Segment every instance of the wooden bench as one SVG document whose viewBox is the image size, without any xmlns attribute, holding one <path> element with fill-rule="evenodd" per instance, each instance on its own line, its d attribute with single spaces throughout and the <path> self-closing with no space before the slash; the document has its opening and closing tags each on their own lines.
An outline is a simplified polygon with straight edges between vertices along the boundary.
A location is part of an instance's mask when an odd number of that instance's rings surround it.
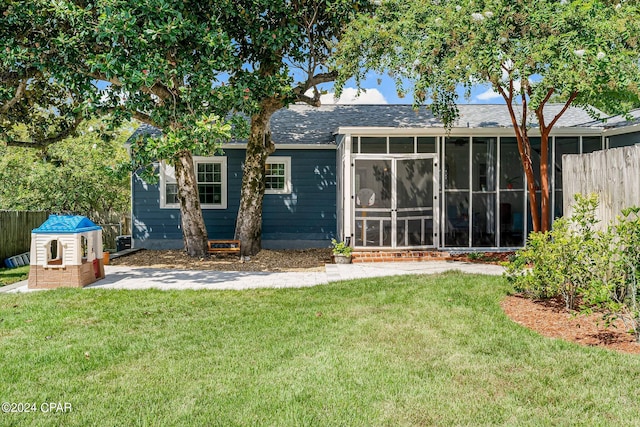
<svg viewBox="0 0 640 427">
<path fill-rule="evenodd" d="M 240 253 L 240 240 L 208 240 L 208 252 L 209 254 L 225 252 L 234 252 Z"/>
</svg>

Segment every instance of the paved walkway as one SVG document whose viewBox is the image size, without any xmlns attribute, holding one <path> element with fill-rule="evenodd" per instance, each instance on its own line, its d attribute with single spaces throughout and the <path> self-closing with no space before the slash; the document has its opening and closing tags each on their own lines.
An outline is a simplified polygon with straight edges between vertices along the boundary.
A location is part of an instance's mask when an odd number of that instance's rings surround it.
<svg viewBox="0 0 640 427">
<path fill-rule="evenodd" d="M 86 289 L 146 289 L 155 288 L 164 290 L 175 289 L 203 289 L 220 290 L 229 289 L 236 290 L 260 288 L 294 288 L 314 286 L 336 281 L 363 278 L 415 274 L 433 274 L 451 270 L 458 270 L 462 272 L 495 275 L 501 275 L 505 269 L 500 266 L 484 264 L 444 261 L 425 261 L 421 262 L 361 263 L 344 265 L 334 264 L 326 264 L 325 271 L 311 272 L 241 272 L 139 268 L 119 266 L 105 266 L 105 278 L 86 287 Z M 0 288 L 0 292 L 29 292 L 26 280 L 12 285 Z"/>
</svg>

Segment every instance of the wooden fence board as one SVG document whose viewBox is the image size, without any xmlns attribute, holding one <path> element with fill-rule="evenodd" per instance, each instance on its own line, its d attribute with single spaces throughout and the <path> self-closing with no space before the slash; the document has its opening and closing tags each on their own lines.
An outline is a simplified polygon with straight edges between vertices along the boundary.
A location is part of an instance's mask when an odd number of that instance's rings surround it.
<svg viewBox="0 0 640 427">
<path fill-rule="evenodd" d="M 4 259 L 30 250 L 31 236 L 31 231 L 39 226 L 46 220 L 48 216 L 47 212 L 41 211 L 0 211 L 0 264 L 4 267 Z"/>
<path fill-rule="evenodd" d="M 564 214 L 567 216 L 572 214 L 572 206 L 575 202 L 574 195 L 578 193 L 585 195 L 592 193 L 598 194 L 600 203 L 596 212 L 597 217 L 601 220 L 600 227 L 604 228 L 620 214 L 622 209 L 633 206 L 640 206 L 640 145 L 617 148 L 580 155 L 563 155 L 562 162 L 563 166 L 563 200 Z"/>
<path fill-rule="evenodd" d="M 0 267 L 4 266 L 4 259 L 30 250 L 31 238 L 31 231 L 41 225 L 48 217 L 48 213 L 44 211 L 6 211 L 0 210 Z M 116 213 L 94 213 L 89 216 L 92 220 L 103 228 L 103 240 L 105 248 L 113 251 L 116 247 L 116 236 L 123 234 L 131 234 L 130 226 L 131 222 L 129 216 Z"/>
</svg>

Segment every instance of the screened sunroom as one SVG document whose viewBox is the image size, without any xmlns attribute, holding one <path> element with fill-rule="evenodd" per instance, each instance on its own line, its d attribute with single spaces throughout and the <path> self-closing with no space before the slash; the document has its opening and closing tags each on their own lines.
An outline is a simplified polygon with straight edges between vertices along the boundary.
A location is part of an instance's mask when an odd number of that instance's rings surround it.
<svg viewBox="0 0 640 427">
<path fill-rule="evenodd" d="M 523 246 L 532 225 L 526 182 L 513 130 L 508 128 L 454 128 L 447 135 L 442 128 L 414 129 L 412 128 L 339 128 L 337 138 L 338 234 L 358 249 L 384 250 L 459 249 L 511 249 Z M 552 135 L 550 143 L 549 164 L 551 191 L 551 219 L 562 216 L 562 154 L 589 153 L 603 148 L 602 130 L 586 128 L 560 128 Z M 531 137 L 533 166 L 536 174 L 535 187 L 539 193 L 540 137 Z"/>
</svg>

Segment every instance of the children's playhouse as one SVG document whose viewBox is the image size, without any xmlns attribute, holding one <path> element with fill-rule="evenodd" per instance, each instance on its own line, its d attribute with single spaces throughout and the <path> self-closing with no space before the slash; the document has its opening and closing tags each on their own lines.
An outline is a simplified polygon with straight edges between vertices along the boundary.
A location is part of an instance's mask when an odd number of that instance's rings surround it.
<svg viewBox="0 0 640 427">
<path fill-rule="evenodd" d="M 82 216 L 51 215 L 40 227 L 32 230 L 30 260 L 31 265 L 28 283 L 28 287 L 33 289 L 44 288 L 48 289 L 62 287 L 83 287 L 105 277 L 104 271 L 102 247 L 102 229 L 87 218 Z"/>
</svg>

